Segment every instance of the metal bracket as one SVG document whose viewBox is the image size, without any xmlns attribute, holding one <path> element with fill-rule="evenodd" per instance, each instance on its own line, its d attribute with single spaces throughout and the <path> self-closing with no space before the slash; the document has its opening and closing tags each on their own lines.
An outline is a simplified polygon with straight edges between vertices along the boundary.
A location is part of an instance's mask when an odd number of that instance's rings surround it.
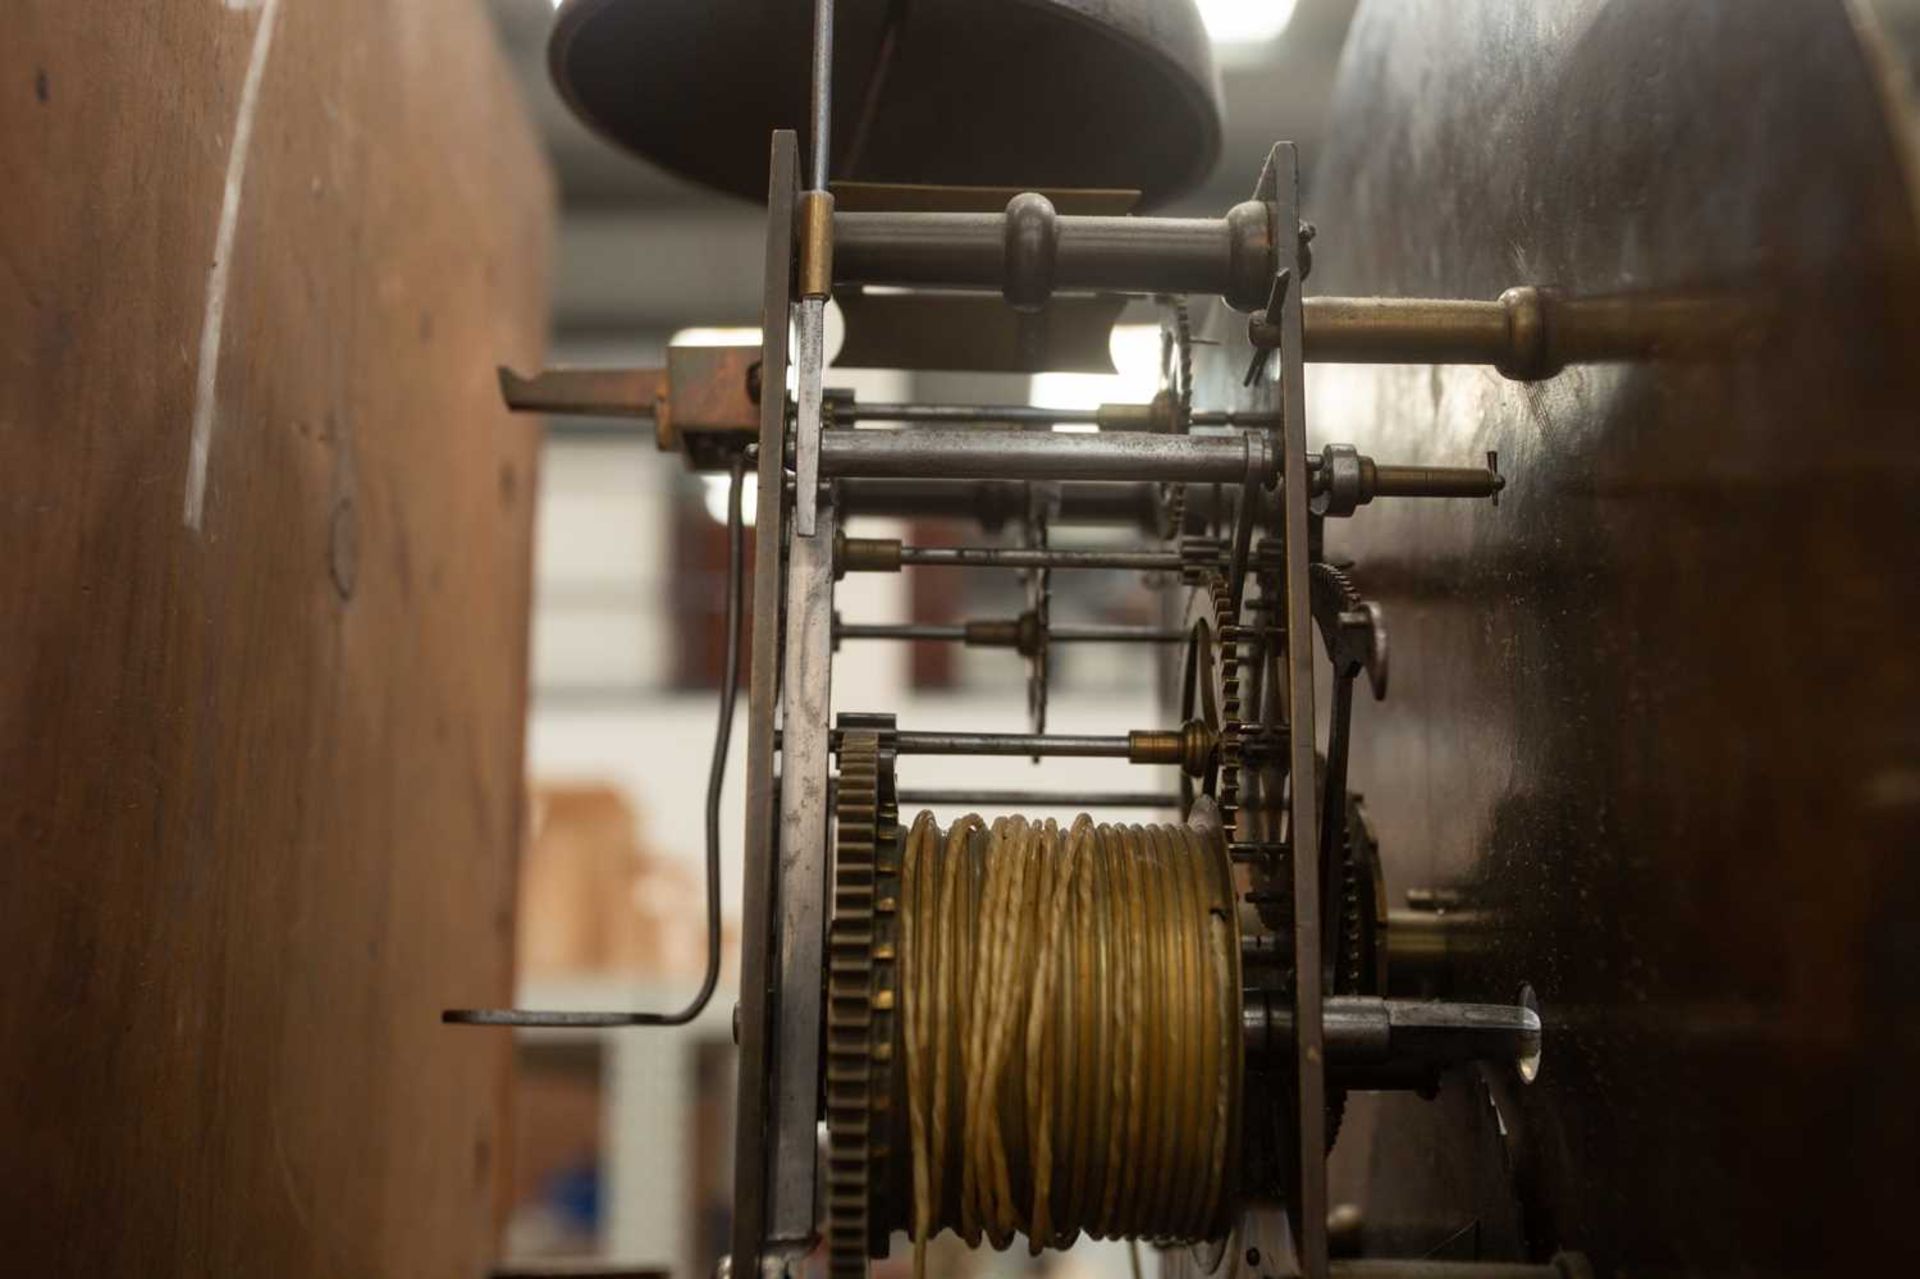
<svg viewBox="0 0 1920 1279">
<path fill-rule="evenodd" d="M 808 298 L 801 301 L 798 314 L 796 364 L 798 377 L 794 448 L 795 468 L 794 536 L 810 539 L 815 535 L 819 492 L 821 432 L 823 428 L 824 298 Z"/>
<path fill-rule="evenodd" d="M 778 900 L 774 830 L 775 807 L 774 734 L 779 695 L 780 612 L 783 590 L 785 402 L 781 393 L 787 370 L 793 207 L 798 181 L 798 151 L 795 133 L 785 130 L 773 134 L 770 161 L 763 325 L 761 414 L 747 756 L 747 775 L 741 930 L 739 1046 L 731 1252 L 734 1275 L 760 1276 L 784 1266 L 784 1258 L 761 1255 L 769 1220 L 783 1220 L 788 1204 L 802 1197 L 811 1216 L 814 1162 L 807 1160 L 803 1184 L 774 1183 L 768 1164 L 768 1131 L 783 1114 L 767 1081 L 780 1064 L 769 1041 L 775 1001 L 772 984 L 773 911 Z"/>
<path fill-rule="evenodd" d="M 1315 787 L 1314 666 L 1312 641 L 1309 526 L 1311 492 L 1306 457 L 1302 291 L 1291 286 L 1302 268 L 1297 148 L 1282 142 L 1272 149 L 1256 197 L 1272 201 L 1276 268 L 1268 320 L 1278 313 L 1283 458 L 1279 533 L 1283 540 L 1285 625 L 1284 698 L 1289 739 L 1288 829 L 1294 849 L 1319 848 L 1318 794 Z M 1295 985 L 1295 1174 L 1289 1208 L 1303 1279 L 1325 1279 L 1327 1268 L 1326 1078 L 1322 1010 L 1322 894 L 1320 858 L 1304 855 L 1292 857 Z"/>
</svg>

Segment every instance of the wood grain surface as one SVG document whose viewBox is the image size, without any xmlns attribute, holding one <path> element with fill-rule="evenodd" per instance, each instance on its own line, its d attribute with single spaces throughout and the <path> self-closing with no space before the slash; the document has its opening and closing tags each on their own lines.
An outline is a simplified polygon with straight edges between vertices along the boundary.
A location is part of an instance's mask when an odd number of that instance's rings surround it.
<svg viewBox="0 0 1920 1279">
<path fill-rule="evenodd" d="M 1487 920 L 1479 956 L 1453 973 L 1457 998 L 1508 1000 L 1530 983 L 1547 1029 L 1540 1078 L 1523 1089 L 1508 1071 L 1462 1074 L 1435 1105 L 1393 1096 L 1353 1107 L 1348 1192 L 1363 1211 L 1368 1245 L 1420 1255 L 1499 1257 L 1581 1249 L 1601 1276 L 1920 1273 L 1911 1206 L 1920 1187 L 1920 857 L 1920 668 L 1914 661 L 1920 470 L 1912 407 L 1920 397 L 1920 253 L 1905 107 L 1881 92 L 1879 33 L 1857 4 L 1564 0 L 1548 5 L 1380 2 L 1355 17 L 1309 213 L 1320 229 L 1310 290 L 1326 294 L 1490 298 L 1516 283 L 1557 289 L 1564 315 L 1602 306 L 1648 333 L 1677 306 L 1701 322 L 1633 360 L 1578 364 L 1524 386 L 1477 367 L 1317 366 L 1308 377 L 1320 439 L 1349 439 L 1384 461 L 1471 464 L 1495 449 L 1508 484 L 1499 504 L 1377 502 L 1327 538 L 1385 612 L 1394 654 L 1390 696 L 1356 712 L 1353 775 L 1380 836 L 1394 906 L 1408 888 L 1449 888 Z M 1692 343 L 1731 318 L 1739 339 Z"/>
<path fill-rule="evenodd" d="M 479 4 L 466 0 L 30 1 L 9 7 L 0 41 L 0 874 L 0 1223 L 9 1275 L 451 1276 L 480 1274 L 493 1254 L 508 1045 L 503 1037 L 438 1025 L 439 1008 L 509 998 L 515 866 L 520 829 L 535 430 L 500 410 L 493 365 L 535 366 L 544 332 L 552 186 Z M 204 448 L 204 491 L 189 492 L 196 440 Z"/>
</svg>

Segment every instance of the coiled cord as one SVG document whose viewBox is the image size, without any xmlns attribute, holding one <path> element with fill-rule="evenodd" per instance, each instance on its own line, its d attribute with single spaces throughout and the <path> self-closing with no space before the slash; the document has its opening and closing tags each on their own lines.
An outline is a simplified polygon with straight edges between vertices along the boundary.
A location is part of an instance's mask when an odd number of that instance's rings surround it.
<svg viewBox="0 0 1920 1279">
<path fill-rule="evenodd" d="M 1021 1232 L 1033 1249 L 1068 1246 L 1080 1233 L 1171 1242 L 1212 1237 L 1224 1231 L 1238 1159 L 1241 1072 L 1239 942 L 1233 882 L 1220 831 L 1196 825 L 1117 826 L 1080 817 L 1064 832 L 1051 820 L 963 818 L 946 832 L 923 812 L 904 840 L 900 878 L 898 976 L 912 1173 L 916 1275 L 923 1271 L 926 1242 L 944 1228 L 1003 1249 Z"/>
</svg>

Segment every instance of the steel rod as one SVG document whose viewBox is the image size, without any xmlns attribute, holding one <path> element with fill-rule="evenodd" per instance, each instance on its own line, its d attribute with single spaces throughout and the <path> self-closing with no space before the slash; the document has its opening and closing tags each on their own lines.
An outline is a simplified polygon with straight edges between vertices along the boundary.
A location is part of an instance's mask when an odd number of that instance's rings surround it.
<svg viewBox="0 0 1920 1279">
<path fill-rule="evenodd" d="M 847 640 L 960 641 L 965 640 L 965 626 L 960 624 L 939 624 L 917 623 L 899 624 L 837 623 L 834 630 L 835 638 Z"/>
<path fill-rule="evenodd" d="M 844 479 L 836 484 L 842 510 L 848 515 L 884 518 L 944 518 L 970 520 L 989 532 L 1022 519 L 1027 511 L 1027 484 L 1013 480 Z M 1159 517 L 1157 486 L 1147 483 L 1070 482 L 1059 485 L 1055 521 L 1062 524 L 1117 525 L 1151 531 L 1157 528 Z M 1189 493 L 1190 510 L 1196 494 Z"/>
<path fill-rule="evenodd" d="M 1032 733 L 988 733 L 896 732 L 892 739 L 896 753 L 902 755 L 987 756 L 1037 756 L 1129 759 L 1134 745 L 1128 736 L 1036 734 Z M 778 729 L 771 735 L 775 749 L 784 752 L 784 731 Z M 830 737 L 834 751 L 840 748 L 839 730 L 833 730 Z M 1155 759 L 1143 762 L 1159 763 L 1167 761 Z"/>
<path fill-rule="evenodd" d="M 1001 430 L 965 431 L 932 427 L 923 431 L 837 430 L 824 433 L 819 444 L 820 475 L 832 478 L 1095 480 L 1152 480 L 1188 483 L 1269 481 L 1278 471 L 1275 455 L 1263 434 L 1224 436 L 1081 435 Z"/>
<path fill-rule="evenodd" d="M 901 789 L 896 798 L 901 805 L 944 806 L 987 808 L 1047 807 L 1052 808 L 1124 808 L 1177 809 L 1182 801 L 1176 793 L 1136 792 L 1058 793 L 1022 790 L 975 790 Z"/>
<path fill-rule="evenodd" d="M 834 19 L 834 0 L 815 0 L 810 93 L 811 136 L 809 140 L 811 153 L 811 190 L 827 192 L 829 178 L 832 105 L 832 82 Z"/>
<path fill-rule="evenodd" d="M 992 422 L 1031 425 L 1106 425 L 1120 415 L 1139 416 L 1151 413 L 1153 405 L 1114 404 L 1091 408 L 1058 408 L 1030 405 L 989 405 L 863 402 L 858 400 L 835 404 L 835 418 L 841 422 L 951 423 L 960 424 Z M 1278 423 L 1274 414 L 1223 410 L 1199 410 L 1192 413 L 1191 422 L 1194 426 L 1267 428 Z"/>
<path fill-rule="evenodd" d="M 966 642 L 978 647 L 1018 647 L 1020 618 L 968 623 L 836 623 L 833 632 L 836 640 L 861 640 Z M 1052 643 L 1184 643 L 1188 633 L 1182 629 L 1123 625 L 1084 624 L 1080 625 L 1055 625 L 1047 629 L 1046 636 Z"/>
<path fill-rule="evenodd" d="M 1071 550 L 1045 548 L 955 547 L 924 547 L 902 546 L 898 555 L 902 565 L 957 567 L 1078 569 L 1121 569 L 1151 571 L 1176 571 L 1184 565 L 1180 552 L 1157 549 Z"/>
<path fill-rule="evenodd" d="M 1090 624 L 1072 625 L 1056 625 L 1049 627 L 1048 636 L 1053 643 L 1145 643 L 1156 644 L 1185 642 L 1189 634 L 1183 629 L 1139 626 Z"/>
<path fill-rule="evenodd" d="M 1524 1006 L 1381 998 L 1372 996 L 1328 996 L 1321 1005 L 1326 1062 L 1342 1067 L 1392 1069 L 1413 1080 L 1430 1071 L 1477 1060 L 1517 1063 L 1539 1062 L 1543 1026 L 1537 1012 Z M 1292 1013 L 1283 997 L 1249 997 L 1242 1010 L 1245 1051 L 1255 1059 L 1277 1059 L 1294 1051 Z"/>
<path fill-rule="evenodd" d="M 1333 1260 L 1328 1265 L 1329 1279 L 1574 1279 L 1575 1275 L 1588 1274 L 1583 1263 L 1570 1261 L 1565 1265 L 1503 1262 L 1376 1258 Z"/>
<path fill-rule="evenodd" d="M 1040 425 L 1061 424 L 1096 424 L 1099 419 L 1099 409 L 1047 408 L 1029 405 L 996 405 L 880 403 L 854 401 L 835 405 L 835 417 L 840 422 L 952 423 L 998 422 Z"/>
<path fill-rule="evenodd" d="M 1126 736 L 1084 736 L 1037 734 L 902 732 L 895 735 L 895 750 L 902 755 L 940 755 L 1081 757 L 1128 758 L 1130 743 Z"/>
<path fill-rule="evenodd" d="M 1017 306 L 1038 308 L 1055 289 L 1221 295 L 1240 310 L 1252 310 L 1266 295 L 1274 260 L 1268 205 L 1250 200 L 1219 218 L 1166 218 L 1058 215 L 1045 198 L 1027 192 L 1010 200 L 1005 213 L 839 212 L 834 217 L 836 283 L 995 289 Z"/>
<path fill-rule="evenodd" d="M 1488 468 L 1419 466 L 1413 465 L 1379 464 L 1372 467 L 1374 497 L 1487 498 L 1501 491 L 1504 486 L 1503 478 Z"/>
</svg>

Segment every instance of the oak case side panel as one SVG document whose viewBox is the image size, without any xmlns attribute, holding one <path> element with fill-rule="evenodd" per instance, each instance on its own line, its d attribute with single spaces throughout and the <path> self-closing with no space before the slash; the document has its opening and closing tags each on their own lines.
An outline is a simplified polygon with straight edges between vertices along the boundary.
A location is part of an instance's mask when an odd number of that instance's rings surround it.
<svg viewBox="0 0 1920 1279">
<path fill-rule="evenodd" d="M 538 361 L 544 327 L 552 186 L 479 6 L 462 0 L 141 4 L 32 0 L 10 12 L 0 58 L 0 389 L 0 927 L 10 968 L 0 983 L 0 1214 L 12 1269 L 37 1274 L 475 1275 L 492 1255 L 508 1043 L 438 1025 L 440 1006 L 507 999 L 521 791 L 535 435 L 500 409 L 491 367 Z"/>
</svg>

